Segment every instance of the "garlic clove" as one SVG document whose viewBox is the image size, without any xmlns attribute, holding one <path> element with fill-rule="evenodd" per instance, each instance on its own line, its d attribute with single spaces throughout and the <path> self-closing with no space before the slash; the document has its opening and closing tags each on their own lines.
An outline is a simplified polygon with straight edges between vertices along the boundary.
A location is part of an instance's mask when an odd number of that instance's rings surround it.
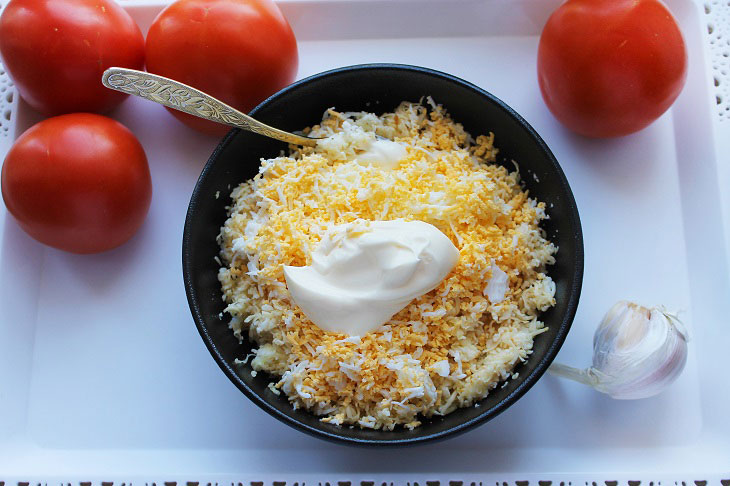
<svg viewBox="0 0 730 486">
<path fill-rule="evenodd" d="M 549 370 L 554 374 L 586 384 L 617 399 L 634 399 L 650 397 L 661 392 L 678 377 L 686 364 L 688 335 L 686 329 L 676 315 L 658 307 L 648 308 L 628 301 L 619 301 L 607 312 L 594 335 L 593 367 L 581 370 L 555 362 Z"/>
</svg>

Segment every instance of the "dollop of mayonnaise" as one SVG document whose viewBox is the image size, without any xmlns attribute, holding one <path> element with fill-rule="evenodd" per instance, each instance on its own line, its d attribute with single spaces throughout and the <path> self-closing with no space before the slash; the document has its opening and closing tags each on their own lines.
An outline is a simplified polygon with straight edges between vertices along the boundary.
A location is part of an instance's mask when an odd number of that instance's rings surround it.
<svg viewBox="0 0 730 486">
<path fill-rule="evenodd" d="M 309 319 L 323 330 L 343 333 L 353 336 L 360 336 L 376 330 L 415 298 L 433 290 L 449 273 L 458 261 L 459 251 L 445 235 L 433 225 L 419 221 L 359 221 L 330 228 L 312 255 L 312 265 L 302 267 L 284 266 L 284 273 L 289 291 L 294 301 Z"/>
<path fill-rule="evenodd" d="M 376 139 L 371 142 L 366 151 L 355 156 L 355 161 L 361 165 L 370 165 L 386 169 L 394 169 L 402 159 L 406 157 L 407 151 L 404 145 L 400 143 L 384 139 Z"/>
</svg>

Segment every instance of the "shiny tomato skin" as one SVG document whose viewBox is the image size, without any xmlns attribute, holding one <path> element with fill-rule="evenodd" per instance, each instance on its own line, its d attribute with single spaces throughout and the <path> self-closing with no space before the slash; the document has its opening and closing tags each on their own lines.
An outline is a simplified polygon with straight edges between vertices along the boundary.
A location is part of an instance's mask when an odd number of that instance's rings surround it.
<svg viewBox="0 0 730 486">
<path fill-rule="evenodd" d="M 162 11 L 153 22 L 146 37 L 146 63 L 148 71 L 174 79 L 199 89 L 244 112 L 248 112 L 259 103 L 294 80 L 298 66 L 298 53 L 296 39 L 288 22 L 276 5 L 270 0 L 178 0 Z M 177 118 L 196 130 L 215 135 L 225 134 L 230 128 L 170 109 Z"/>
<path fill-rule="evenodd" d="M 554 116 L 570 129 L 580 134 L 592 137 L 611 137 L 627 135 L 642 129 L 654 121 L 670 107 L 681 91 L 687 77 L 687 53 L 681 31 L 668 9 L 659 0 L 568 0 L 552 14 L 542 32 L 538 49 L 538 79 L 543 98 Z"/>
<path fill-rule="evenodd" d="M 47 115 L 55 115 L 74 112 L 106 112 L 123 101 L 127 95 L 104 87 L 100 82 L 103 71 L 112 66 L 140 69 L 144 66 L 144 38 L 139 28 L 126 11 L 113 1 L 107 0 L 11 0 L 0 18 L 0 53 L 10 76 L 23 98 L 36 110 Z"/>
<path fill-rule="evenodd" d="M 97 114 L 78 113 L 49 118 L 33 126 L 19 137 L 7 155 L 2 170 L 2 195 L 7 209 L 30 236 L 44 244 L 70 252 L 84 254 L 101 252 L 119 246 L 133 236 L 145 219 L 151 200 L 152 186 L 145 152 L 135 136 L 123 125 L 109 118 Z"/>
</svg>

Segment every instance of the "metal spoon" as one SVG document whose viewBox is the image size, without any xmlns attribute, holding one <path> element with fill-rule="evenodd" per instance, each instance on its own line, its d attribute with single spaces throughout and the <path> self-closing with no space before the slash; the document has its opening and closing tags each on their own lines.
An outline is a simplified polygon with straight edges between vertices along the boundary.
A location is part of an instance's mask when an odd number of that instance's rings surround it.
<svg viewBox="0 0 730 486">
<path fill-rule="evenodd" d="M 186 113 L 211 121 L 239 128 L 289 143 L 306 146 L 316 146 L 317 139 L 297 135 L 271 127 L 192 87 L 165 77 L 141 71 L 130 69 L 113 67 L 106 70 L 102 76 L 102 82 L 106 87 L 143 98 Z"/>
</svg>

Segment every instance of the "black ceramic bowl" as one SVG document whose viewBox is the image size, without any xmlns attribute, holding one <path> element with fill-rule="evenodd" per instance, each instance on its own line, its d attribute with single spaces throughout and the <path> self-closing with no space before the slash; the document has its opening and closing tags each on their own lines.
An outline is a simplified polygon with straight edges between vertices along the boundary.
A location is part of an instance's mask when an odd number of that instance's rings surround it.
<svg viewBox="0 0 730 486">
<path fill-rule="evenodd" d="M 476 407 L 460 409 L 446 416 L 423 420 L 423 425 L 411 431 L 400 427 L 392 432 L 329 425 L 305 410 L 294 410 L 285 397 L 272 394 L 266 386 L 273 379 L 262 372 L 252 378 L 249 366 L 242 368 L 233 365 L 235 358 L 242 358 L 250 352 L 252 343 L 239 344 L 228 327 L 229 316 L 219 317 L 224 307 L 214 259 L 219 253 L 216 236 L 227 217 L 225 207 L 230 204 L 230 190 L 258 173 L 260 159 L 274 157 L 287 148 L 283 143 L 244 131 L 232 130 L 220 143 L 205 166 L 195 187 L 188 210 L 183 239 L 183 274 L 190 309 L 202 338 L 216 362 L 232 382 L 252 401 L 279 420 L 309 434 L 338 442 L 363 445 L 407 445 L 440 439 L 463 432 L 491 419 L 515 402 L 540 378 L 556 355 L 567 334 L 576 311 L 583 276 L 583 241 L 578 212 L 570 187 L 557 161 L 545 143 L 526 121 L 502 101 L 476 86 L 453 76 L 428 69 L 401 65 L 379 64 L 346 67 L 315 75 L 295 83 L 270 97 L 250 113 L 260 121 L 292 132 L 318 123 L 327 108 L 334 107 L 340 111 L 370 111 L 379 114 L 392 110 L 402 101 L 416 101 L 429 94 L 474 136 L 494 132 L 500 162 L 513 170 L 512 160 L 518 161 L 522 174 L 534 173 L 538 178 L 523 177 L 531 196 L 548 203 L 550 219 L 542 224 L 549 237 L 559 248 L 555 264 L 548 270 L 556 285 L 556 305 L 541 316 L 549 330 L 536 337 L 533 353 L 527 362 L 518 366 L 519 377 L 496 389 Z"/>
</svg>

